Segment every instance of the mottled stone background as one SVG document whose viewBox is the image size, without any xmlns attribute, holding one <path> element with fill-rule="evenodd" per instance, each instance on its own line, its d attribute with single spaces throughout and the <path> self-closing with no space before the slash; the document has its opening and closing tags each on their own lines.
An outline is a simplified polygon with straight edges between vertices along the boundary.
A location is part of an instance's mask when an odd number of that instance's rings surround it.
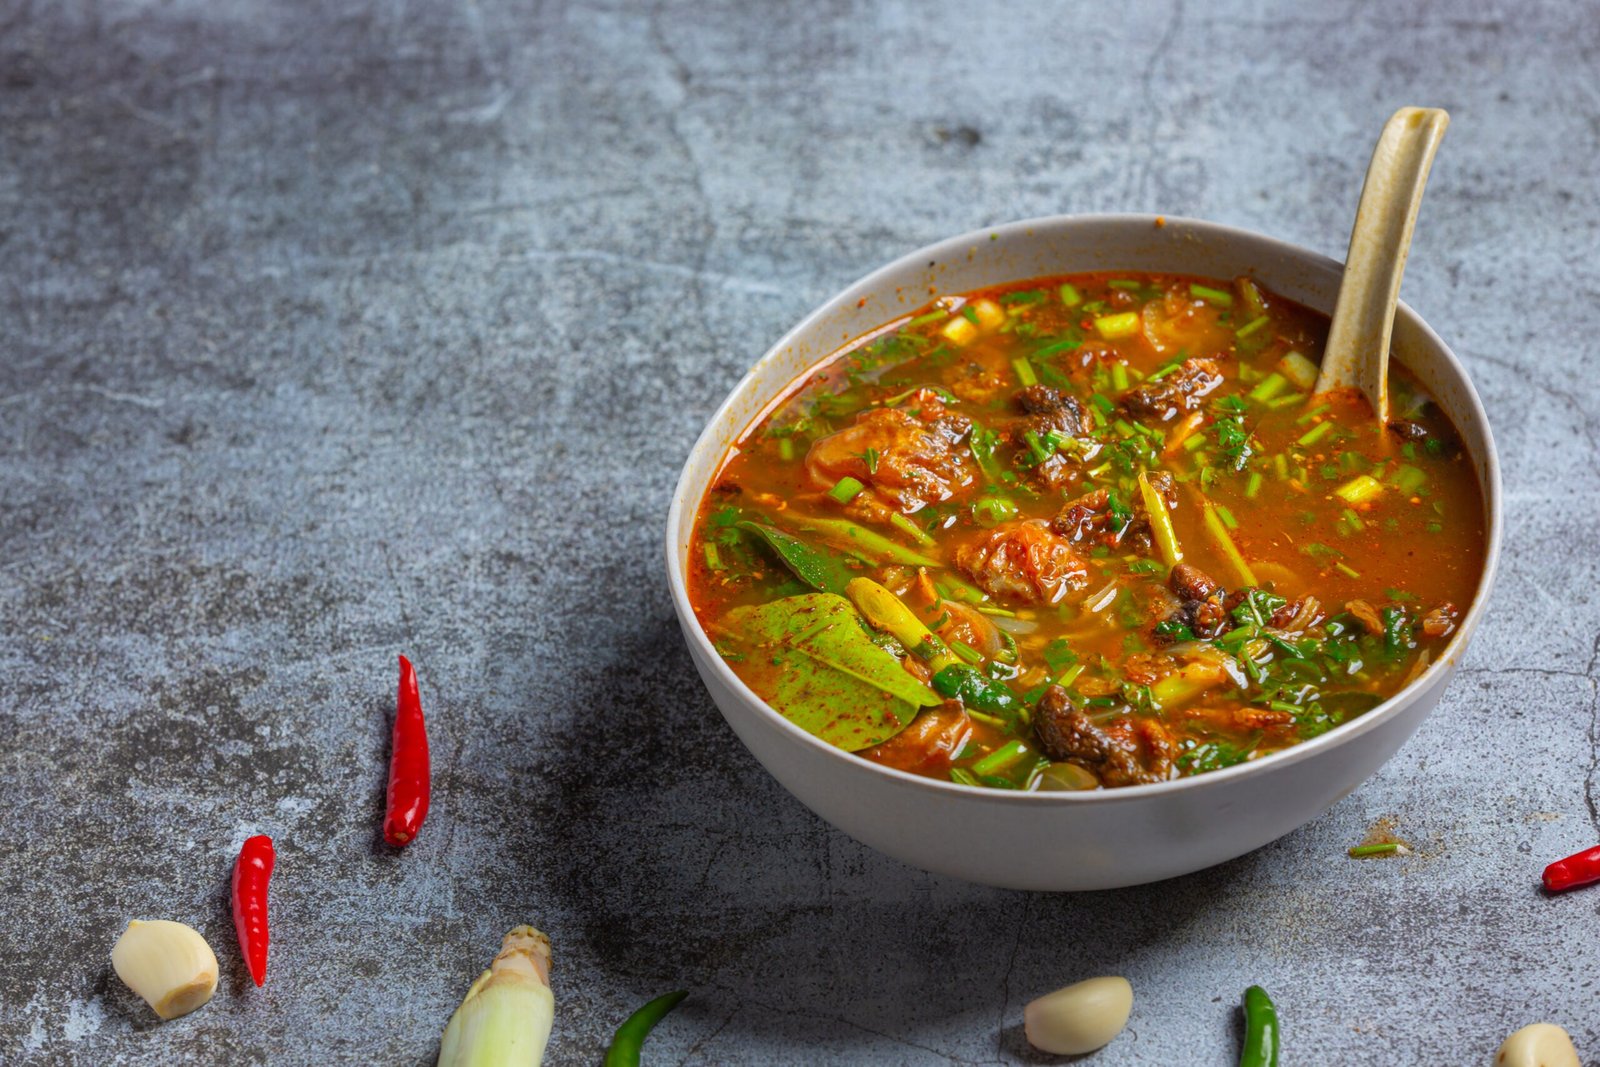
<svg viewBox="0 0 1600 1067">
<path fill-rule="evenodd" d="M 1600 5 L 1571 3 L 705 4 L 86 2 L 9 0 L 0 7 L 0 1059 L 7 1063 L 431 1063 L 444 1020 L 509 925 L 532 919 L 556 939 L 559 1016 L 550 1063 L 595 1064 L 614 1025 L 644 998 L 681 985 L 692 995 L 650 1041 L 652 1064 L 1029 1064 L 1020 1007 L 1034 995 L 1095 972 L 1129 975 L 1138 993 L 1130 1030 L 1092 1063 L 1162 1065 L 1235 1063 L 1240 991 L 1259 980 L 1278 998 L 1291 1064 L 1485 1064 L 1505 1032 L 1542 1018 L 1566 1024 L 1589 1059 L 1600 1059 L 1600 891 L 1544 899 L 1534 887 L 1542 863 L 1595 842 L 1600 359 Z M 849 280 L 921 243 L 994 222 L 1059 211 L 1140 210 L 1207 216 L 1341 255 L 1371 142 L 1391 108 L 1440 104 L 1454 115 L 1420 222 L 1404 292 L 1471 367 L 1504 454 L 1507 552 L 1491 611 L 1452 690 L 1418 736 L 1372 781 L 1301 831 L 1224 867 L 1160 885 L 1072 897 L 989 890 L 908 870 L 832 831 L 780 790 L 739 746 L 703 693 L 673 622 L 658 551 L 669 492 L 692 439 L 743 369 L 793 321 Z M 217 947 L 225 977 L 212 1005 L 161 1026 L 109 972 L 108 948 L 135 916 L 190 920 Z M 436 799 L 425 833 L 401 856 L 377 844 L 397 651 L 418 662 L 434 742 Z M 224 898 L 233 852 L 254 831 L 278 840 L 271 978 L 257 991 L 239 964 Z M 1353 863 L 1342 851 L 1386 815 L 1421 851 L 1404 861 Z"/>
</svg>

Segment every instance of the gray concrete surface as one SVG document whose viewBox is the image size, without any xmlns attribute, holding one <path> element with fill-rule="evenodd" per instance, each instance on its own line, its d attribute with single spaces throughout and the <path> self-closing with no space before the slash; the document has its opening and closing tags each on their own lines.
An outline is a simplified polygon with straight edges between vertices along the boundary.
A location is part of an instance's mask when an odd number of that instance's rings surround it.
<svg viewBox="0 0 1600 1067">
<path fill-rule="evenodd" d="M 444 1020 L 510 924 L 533 919 L 556 939 L 559 1016 L 550 1063 L 596 1064 L 611 1028 L 641 1000 L 677 986 L 692 992 L 648 1047 L 652 1064 L 1034 1064 L 1019 1027 L 1028 998 L 1091 973 L 1125 973 L 1138 991 L 1130 1030 L 1090 1063 L 1155 1065 L 1235 1063 L 1240 991 L 1261 981 L 1280 1002 L 1291 1064 L 1485 1064 L 1505 1032 L 1541 1018 L 1562 1023 L 1600 1061 L 1600 892 L 1545 899 L 1534 887 L 1542 863 L 1595 842 L 1600 489 L 1594 335 L 1600 327 L 1600 8 L 1593 4 L 812 4 L 260 3 L 10 2 L 0 7 L 0 1059 L 7 1063 L 431 1063 Z M 949 232 L 1052 211 L 1159 210 L 1238 223 L 1340 256 L 1372 138 L 1392 107 L 1441 104 L 1454 116 L 1421 220 L 1404 292 L 1471 366 L 1504 453 L 1510 528 L 1494 608 L 1446 702 L 1390 766 L 1322 818 L 1262 851 L 1197 876 L 1128 891 L 1064 897 L 988 890 L 906 869 L 833 832 L 780 790 L 739 746 L 702 693 L 672 619 L 657 551 L 670 485 L 703 420 L 753 358 L 806 310 L 867 269 Z M 210 936 L 225 972 L 215 1002 L 189 1019 L 160 1026 L 109 972 L 108 950 L 126 918 L 184 918 Z M 377 844 L 397 651 L 417 660 L 434 738 L 436 799 L 425 833 L 401 856 Z M 254 831 L 278 839 L 271 978 L 257 991 L 238 963 L 224 896 L 234 849 Z M 1383 816 L 1421 846 L 1407 861 L 1352 863 L 1342 852 Z"/>
</svg>

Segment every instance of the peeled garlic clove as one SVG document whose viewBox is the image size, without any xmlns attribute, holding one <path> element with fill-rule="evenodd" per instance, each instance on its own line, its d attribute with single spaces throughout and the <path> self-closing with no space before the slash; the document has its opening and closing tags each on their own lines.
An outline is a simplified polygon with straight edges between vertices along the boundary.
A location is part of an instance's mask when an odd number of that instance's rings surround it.
<svg viewBox="0 0 1600 1067">
<path fill-rule="evenodd" d="M 218 981 L 218 962 L 211 948 L 199 933 L 185 924 L 166 920 L 146 921 L 132 920 L 113 948 L 111 955 L 113 968 L 120 979 L 151 1006 L 160 1018 L 168 1020 L 181 1016 L 203 1005 L 212 997 Z"/>
<path fill-rule="evenodd" d="M 1495 1067 L 1581 1067 L 1577 1053 L 1569 1035 L 1563 1028 L 1550 1023 L 1537 1023 L 1525 1027 L 1510 1035 L 1501 1046 L 1494 1061 Z"/>
<path fill-rule="evenodd" d="M 1041 1051 L 1056 1054 L 1081 1054 L 1096 1050 L 1106 1045 L 1124 1029 L 1130 1016 L 1133 994 L 1131 984 L 1122 977 L 1099 977 L 1077 983 L 1041 997 L 1028 1004 L 1024 1012 L 1024 1027 L 1028 1042 Z"/>
</svg>

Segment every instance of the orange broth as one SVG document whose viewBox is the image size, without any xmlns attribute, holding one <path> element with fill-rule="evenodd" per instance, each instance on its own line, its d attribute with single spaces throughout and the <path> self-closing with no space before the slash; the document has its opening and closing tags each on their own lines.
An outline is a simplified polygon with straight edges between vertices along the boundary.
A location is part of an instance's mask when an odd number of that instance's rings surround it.
<svg viewBox="0 0 1600 1067">
<path fill-rule="evenodd" d="M 844 349 L 816 368 L 732 448 L 701 505 L 690 555 L 689 593 L 699 620 L 743 681 L 796 724 L 869 760 L 969 785 L 1016 789 L 1083 789 L 1155 782 L 1245 762 L 1316 736 L 1376 706 L 1436 660 L 1474 597 L 1486 553 L 1481 488 L 1456 428 L 1405 368 L 1392 364 L 1390 423 L 1379 425 L 1360 395 L 1310 396 L 1329 320 L 1251 283 L 1154 274 L 1106 273 L 1039 279 L 942 299 Z"/>
</svg>

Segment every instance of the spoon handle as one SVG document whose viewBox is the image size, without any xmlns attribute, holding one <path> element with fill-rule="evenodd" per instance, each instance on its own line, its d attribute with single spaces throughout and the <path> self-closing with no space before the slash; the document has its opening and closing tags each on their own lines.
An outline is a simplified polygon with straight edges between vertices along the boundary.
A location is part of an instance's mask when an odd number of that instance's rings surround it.
<svg viewBox="0 0 1600 1067">
<path fill-rule="evenodd" d="M 1315 394 L 1354 385 L 1367 396 L 1378 419 L 1388 417 L 1387 372 L 1390 339 L 1396 304 L 1407 255 L 1431 163 L 1449 123 L 1449 115 L 1442 109 L 1407 107 L 1396 111 L 1385 124 L 1368 168 L 1349 245 L 1345 267 Z"/>
</svg>

